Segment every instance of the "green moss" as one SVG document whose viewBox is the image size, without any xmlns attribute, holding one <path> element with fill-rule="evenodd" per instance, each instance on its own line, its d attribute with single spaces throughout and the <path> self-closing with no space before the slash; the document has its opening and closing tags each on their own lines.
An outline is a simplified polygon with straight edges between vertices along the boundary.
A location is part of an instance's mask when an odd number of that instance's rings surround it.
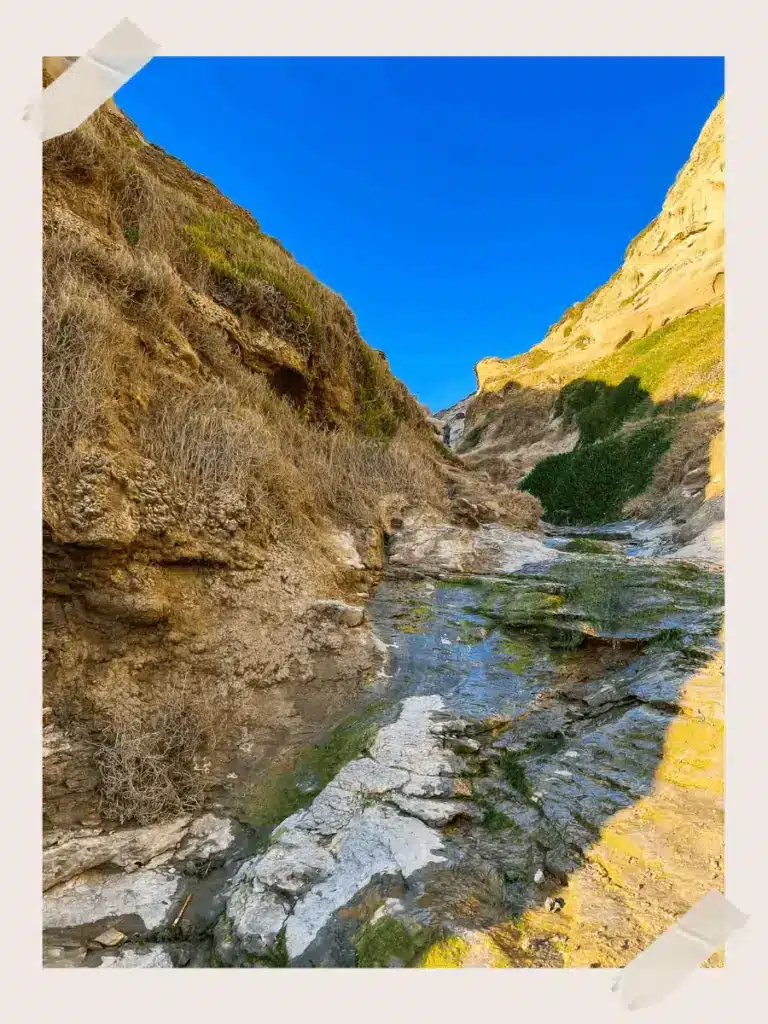
<svg viewBox="0 0 768 1024">
<path fill-rule="evenodd" d="M 520 639 L 502 638 L 500 642 L 501 649 L 510 657 L 500 662 L 501 666 L 518 674 L 526 671 L 531 667 L 534 657 L 534 647 Z"/>
<path fill-rule="evenodd" d="M 612 550 L 609 544 L 588 538 L 575 538 L 561 548 L 562 551 L 587 554 L 608 554 Z"/>
<path fill-rule="evenodd" d="M 437 934 L 431 929 L 415 926 L 410 929 L 401 921 L 392 917 L 385 917 L 372 924 L 364 925 L 356 935 L 354 941 L 356 966 L 360 968 L 387 968 L 393 959 L 399 961 L 406 967 L 411 966 L 435 940 Z"/>
<path fill-rule="evenodd" d="M 521 482 L 520 488 L 534 494 L 541 500 L 546 518 L 555 523 L 566 524 L 600 523 L 620 519 L 625 502 L 643 492 L 650 485 L 656 465 L 671 443 L 669 423 L 661 421 L 655 421 L 631 431 L 566 453 L 551 456 L 539 462 Z"/>
<path fill-rule="evenodd" d="M 426 603 L 413 603 L 403 611 L 393 616 L 397 623 L 397 630 L 403 633 L 414 634 L 423 633 L 428 625 L 435 619 L 435 613 L 433 607 Z"/>
<path fill-rule="evenodd" d="M 496 615 L 506 627 L 511 628 L 541 625 L 550 623 L 557 610 L 562 607 L 564 600 L 562 595 L 542 592 L 538 590 L 526 590 L 518 592 L 513 591 L 505 596 L 498 605 L 496 609 Z"/>
<path fill-rule="evenodd" d="M 464 589 L 467 588 L 477 588 L 484 587 L 488 585 L 487 581 L 479 577 L 467 577 L 461 576 L 450 579 L 440 581 L 438 585 L 440 589 L 455 587 Z"/>
<path fill-rule="evenodd" d="M 287 968 L 289 965 L 289 958 L 286 943 L 285 928 L 278 935 L 273 946 L 259 959 L 269 967 L 278 968 Z"/>
<path fill-rule="evenodd" d="M 473 645 L 483 642 L 486 636 L 486 632 L 484 628 L 473 622 L 463 620 L 458 623 L 457 629 L 458 633 L 457 642 L 462 644 Z"/>
<path fill-rule="evenodd" d="M 290 815 L 308 804 L 320 790 L 332 780 L 344 765 L 362 755 L 368 747 L 377 729 L 375 716 L 380 706 L 372 704 L 366 711 L 351 716 L 330 731 L 324 743 L 308 749 L 299 756 L 295 768 L 265 780 L 249 793 L 244 810 L 245 819 L 256 828 L 273 828 Z M 312 780 L 312 786 L 299 788 L 296 783 L 308 778 Z"/>
<path fill-rule="evenodd" d="M 525 769 L 521 761 L 522 753 L 515 751 L 504 750 L 499 765 L 501 771 L 506 781 L 526 799 L 530 799 L 532 792 L 532 788 L 526 774 Z"/>
<path fill-rule="evenodd" d="M 511 829 L 517 828 L 516 823 L 507 815 L 490 804 L 484 808 L 484 816 L 482 822 L 483 827 L 490 832 L 496 834 Z"/>
</svg>

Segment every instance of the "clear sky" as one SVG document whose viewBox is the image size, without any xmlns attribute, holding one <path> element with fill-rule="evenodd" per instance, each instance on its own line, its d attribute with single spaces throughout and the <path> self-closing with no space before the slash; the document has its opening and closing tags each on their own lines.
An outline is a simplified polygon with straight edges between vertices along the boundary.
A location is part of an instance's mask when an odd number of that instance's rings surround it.
<svg viewBox="0 0 768 1024">
<path fill-rule="evenodd" d="M 486 355 L 515 355 L 539 341 L 568 305 L 587 296 L 619 267 L 628 241 L 652 219 L 724 88 L 723 61 L 711 58 L 154 58 L 115 98 L 148 138 L 215 182 L 226 195 L 252 212 L 265 231 L 278 237 L 315 275 L 346 298 L 368 343 L 387 352 L 393 371 L 434 411 L 451 404 L 475 389 L 474 362 Z"/>
</svg>

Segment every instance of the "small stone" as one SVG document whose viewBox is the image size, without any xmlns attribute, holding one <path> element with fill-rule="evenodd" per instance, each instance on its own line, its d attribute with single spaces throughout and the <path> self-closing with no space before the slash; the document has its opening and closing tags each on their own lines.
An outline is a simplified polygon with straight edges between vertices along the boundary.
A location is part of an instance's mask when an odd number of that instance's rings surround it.
<svg viewBox="0 0 768 1024">
<path fill-rule="evenodd" d="M 540 884 L 544 878 L 544 871 L 540 868 L 535 872 L 533 881 L 537 884 Z"/>
<path fill-rule="evenodd" d="M 458 737 L 450 741 L 451 749 L 458 753 L 477 753 L 480 749 L 480 743 L 476 740 L 469 737 Z"/>
<path fill-rule="evenodd" d="M 94 941 L 103 947 L 113 947 L 118 945 L 127 938 L 126 934 L 114 928 L 107 928 L 104 932 L 97 936 Z"/>
<path fill-rule="evenodd" d="M 463 735 L 467 728 L 467 723 L 461 719 L 450 719 L 450 720 L 440 723 L 442 732 L 459 735 Z"/>
<path fill-rule="evenodd" d="M 390 795 L 390 800 L 403 812 L 419 819 L 428 825 L 440 827 L 447 824 L 459 816 L 482 817 L 482 813 L 472 805 L 464 801 L 457 801 L 433 799 L 422 799 L 406 796 L 396 792 Z"/>
<path fill-rule="evenodd" d="M 359 626 L 364 622 L 365 616 L 364 609 L 357 606 L 349 606 L 340 613 L 340 620 L 342 624 L 352 628 Z"/>
</svg>

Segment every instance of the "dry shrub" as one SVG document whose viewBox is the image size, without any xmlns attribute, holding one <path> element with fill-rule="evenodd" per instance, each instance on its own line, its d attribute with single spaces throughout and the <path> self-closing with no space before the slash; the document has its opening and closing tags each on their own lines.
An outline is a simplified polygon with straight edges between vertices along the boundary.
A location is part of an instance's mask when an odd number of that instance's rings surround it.
<svg viewBox="0 0 768 1024">
<path fill-rule="evenodd" d="M 65 474 L 75 467 L 78 455 L 78 441 L 82 436 L 96 438 L 105 425 L 102 414 L 105 397 L 112 393 L 117 373 L 116 341 L 121 329 L 106 298 L 95 289 L 72 277 L 61 280 L 55 299 L 48 292 L 44 309 L 43 344 L 43 460 L 46 471 L 54 475 Z"/>
<path fill-rule="evenodd" d="M 519 529 L 538 530 L 539 522 L 543 515 L 543 506 L 537 497 L 527 492 L 518 490 L 511 490 L 503 497 L 503 504 L 507 523 Z"/>
<path fill-rule="evenodd" d="M 438 505 L 446 487 L 437 467 L 437 461 L 424 440 L 406 427 L 401 427 L 394 439 L 388 443 L 343 432 L 335 433 L 313 431 L 305 452 L 305 460 L 314 481 L 318 498 L 329 514 L 338 521 L 364 524 L 374 518 L 381 501 L 388 495 L 399 493 L 414 502 Z"/>
<path fill-rule="evenodd" d="M 342 523 L 366 523 L 375 517 L 381 499 L 396 492 L 412 500 L 435 503 L 444 489 L 434 456 L 425 440 L 403 427 L 390 443 L 362 437 L 349 432 L 332 432 L 307 423 L 287 401 L 276 396 L 264 379 L 250 376 L 242 388 L 221 379 L 190 387 L 169 381 L 156 394 L 138 434 L 142 453 L 156 464 L 180 500 L 211 504 L 222 494 L 246 504 L 254 522 L 266 529 L 298 530 L 327 516 Z"/>
<path fill-rule="evenodd" d="M 505 448 L 514 449 L 535 442 L 542 437 L 550 421 L 556 392 L 548 390 L 527 388 L 511 382 L 502 392 L 482 392 L 472 400 L 468 409 L 464 435 L 458 447 L 458 451 L 465 452 L 495 439 L 503 439 Z"/>
<path fill-rule="evenodd" d="M 640 518 L 650 518 L 672 513 L 679 498 L 679 490 L 689 472 L 708 467 L 710 444 L 721 429 L 722 422 L 720 412 L 711 408 L 702 408 L 681 416 L 677 422 L 670 447 L 659 462 L 648 490 L 626 504 L 624 511 L 628 515 Z"/>
<path fill-rule="evenodd" d="M 101 808 L 106 817 L 123 823 L 131 819 L 143 825 L 165 817 L 201 808 L 207 786 L 206 755 L 213 752 L 223 726 L 223 714 L 219 693 L 200 684 L 192 686 L 186 677 L 152 694 L 152 703 L 143 705 L 138 713 L 134 710 L 115 710 L 102 730 L 102 738 L 95 754 L 101 781 Z"/>
<path fill-rule="evenodd" d="M 188 529 L 251 525 L 270 537 L 283 528 L 300 533 L 327 517 L 346 522 L 369 522 L 383 496 L 397 491 L 414 500 L 438 500 L 443 489 L 421 411 L 402 385 L 392 377 L 383 354 L 374 352 L 360 338 L 353 315 L 339 296 L 321 284 L 243 210 L 226 200 L 211 184 L 141 138 L 127 120 L 108 104 L 72 133 L 44 145 L 45 305 L 45 473 L 69 464 L 78 449 L 106 448 L 111 466 L 130 479 L 139 454 L 158 467 L 159 486 Z M 296 373 L 296 386 L 264 357 L 263 329 L 304 353 L 306 369 Z M 218 320 L 190 298 L 190 287 L 210 297 L 230 311 Z M 227 329 L 234 313 L 238 316 L 236 331 Z"/>
</svg>

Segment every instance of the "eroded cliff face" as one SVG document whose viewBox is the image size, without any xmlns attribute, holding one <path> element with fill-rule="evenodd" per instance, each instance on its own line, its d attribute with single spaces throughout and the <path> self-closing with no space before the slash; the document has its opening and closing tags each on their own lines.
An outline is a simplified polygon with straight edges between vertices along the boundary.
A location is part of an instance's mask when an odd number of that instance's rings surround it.
<svg viewBox="0 0 768 1024">
<path fill-rule="evenodd" d="M 352 694 L 375 675 L 382 655 L 359 607 L 382 565 L 384 538 L 405 508 L 426 507 L 463 518 L 515 520 L 536 527 L 539 505 L 533 496 L 492 492 L 447 459 L 424 411 L 389 369 L 385 355 L 364 343 L 350 308 L 214 185 L 148 141 L 111 101 L 76 130 L 44 144 L 44 300 L 43 353 L 45 814 L 47 826 L 65 829 L 96 820 L 146 822 L 198 808 L 211 790 L 230 802 L 269 762 L 320 735 Z M 46 59 L 44 82 L 65 70 L 65 60 Z"/>
<path fill-rule="evenodd" d="M 382 558 L 382 537 L 401 504 L 420 499 L 426 484 L 439 506 L 445 492 L 441 461 L 421 408 L 389 371 L 384 355 L 364 344 L 349 308 L 209 182 L 148 142 L 111 102 L 75 131 L 44 146 L 44 335 L 45 809 L 47 825 L 67 828 L 94 819 L 147 821 L 200 806 L 204 792 L 258 772 L 259 765 L 323 728 L 344 700 L 376 670 L 377 651 L 358 604 Z M 347 614 L 317 599 L 345 597 L 354 611 Z M 47 82 L 66 65 L 47 61 Z"/>
<path fill-rule="evenodd" d="M 724 102 L 722 98 L 705 124 L 689 158 L 670 189 L 658 216 L 628 245 L 623 265 L 610 280 L 585 300 L 570 307 L 539 344 L 523 355 L 507 359 L 490 358 L 481 360 L 476 368 L 480 390 L 496 391 L 512 380 L 526 386 L 565 384 L 582 373 L 597 360 L 609 355 L 620 345 L 645 336 L 689 312 L 722 303 L 724 294 Z"/>
</svg>

